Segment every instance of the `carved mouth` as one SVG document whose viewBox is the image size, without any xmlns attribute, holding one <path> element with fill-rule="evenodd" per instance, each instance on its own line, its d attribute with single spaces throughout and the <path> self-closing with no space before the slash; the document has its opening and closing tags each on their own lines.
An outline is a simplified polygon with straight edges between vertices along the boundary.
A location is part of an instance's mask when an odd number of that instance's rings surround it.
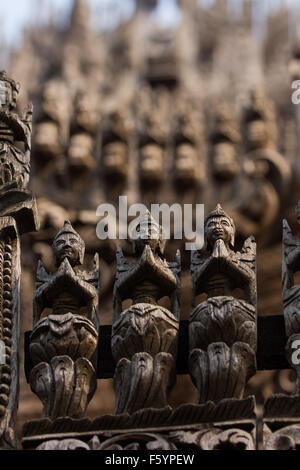
<svg viewBox="0 0 300 470">
<path fill-rule="evenodd" d="M 224 236 L 224 232 L 221 230 L 217 230 L 219 231 L 214 231 L 214 235 L 217 237 L 221 237 Z"/>
<path fill-rule="evenodd" d="M 65 257 L 70 256 L 72 256 L 74 253 L 72 249 L 68 249 L 64 250 L 63 254 Z"/>
</svg>

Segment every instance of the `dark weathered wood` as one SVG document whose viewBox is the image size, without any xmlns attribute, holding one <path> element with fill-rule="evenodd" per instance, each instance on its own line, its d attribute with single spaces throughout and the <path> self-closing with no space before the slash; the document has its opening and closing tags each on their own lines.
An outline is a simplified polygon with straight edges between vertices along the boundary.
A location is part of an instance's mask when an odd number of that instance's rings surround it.
<svg viewBox="0 0 300 470">
<path fill-rule="evenodd" d="M 0 450 L 17 448 L 17 438 L 15 430 L 15 424 L 18 405 L 19 383 L 19 343 L 20 321 L 20 278 L 21 274 L 20 251 L 20 236 L 24 233 L 37 230 L 38 226 L 36 203 L 28 188 L 30 173 L 31 143 L 33 106 L 28 104 L 23 113 L 16 113 L 19 85 L 3 71 L 0 74 L 1 101 L 0 106 L 0 344 L 1 348 L 0 373 Z"/>
<path fill-rule="evenodd" d="M 285 349 L 286 339 L 283 316 L 268 316 L 264 317 L 258 317 L 258 333 L 257 362 L 257 370 L 291 369 L 285 357 Z M 99 332 L 98 355 L 98 379 L 108 379 L 113 377 L 115 368 L 111 350 L 111 325 L 106 326 L 101 326 Z M 188 374 L 188 333 L 189 321 L 180 321 L 178 353 L 177 360 L 177 374 L 182 375 Z M 29 339 L 31 332 L 25 332 L 25 372 L 27 379 L 32 367 L 29 354 Z"/>
<path fill-rule="evenodd" d="M 190 315 L 189 338 L 189 355 L 188 366 L 192 380 L 198 391 L 198 403 L 202 404 L 208 401 L 218 402 L 225 398 L 242 399 L 248 381 L 256 372 L 256 359 L 255 354 L 257 339 L 256 245 L 254 237 L 249 237 L 244 243 L 240 252 L 236 247 L 235 241 L 236 231 L 234 221 L 218 204 L 215 210 L 208 214 L 204 222 L 204 229 L 205 249 L 193 251 L 191 256 L 192 300 L 192 309 Z M 204 293 L 208 296 L 198 304 L 196 297 Z M 243 299 L 236 297 L 236 288 L 243 291 Z"/>
<path fill-rule="evenodd" d="M 140 218 L 136 231 L 137 236 L 132 237 L 134 261 L 130 264 L 125 257 L 121 248 L 117 251 L 117 271 L 113 297 L 113 306 L 111 348 L 116 368 L 114 376 L 114 386 L 116 398 L 116 415 L 127 412 L 131 413 L 143 408 L 164 408 L 167 404 L 167 392 L 173 386 L 175 381 L 180 311 L 180 285 L 181 257 L 178 251 L 174 263 L 168 263 L 164 254 L 166 241 L 163 237 L 163 230 L 147 210 Z M 158 301 L 166 296 L 170 298 L 170 310 L 159 305 Z M 132 306 L 123 310 L 123 300 L 132 299 Z"/>
<path fill-rule="evenodd" d="M 258 333 L 257 356 L 257 366 L 258 370 L 290 369 L 290 366 L 285 356 L 285 348 L 287 339 L 286 337 L 284 319 L 283 315 L 278 316 L 274 316 L 258 317 Z"/>
<path fill-rule="evenodd" d="M 44 405 L 43 417 L 55 419 L 66 416 L 78 419 L 82 417 L 96 389 L 97 373 L 91 361 L 97 348 L 99 323 L 97 314 L 98 305 L 99 261 L 98 254 L 95 258 L 95 265 L 93 271 L 85 271 L 79 268 L 84 263 L 85 243 L 67 220 L 63 227 L 54 240 L 53 249 L 57 269 L 55 273 L 47 272 L 41 262 L 38 264 L 36 287 L 34 297 L 33 331 L 30 337 L 29 353 L 34 367 L 30 370 L 29 381 L 32 390 L 40 399 Z M 51 314 L 46 317 L 41 317 L 46 308 L 51 308 Z M 85 308 L 85 315 L 81 313 Z"/>
</svg>

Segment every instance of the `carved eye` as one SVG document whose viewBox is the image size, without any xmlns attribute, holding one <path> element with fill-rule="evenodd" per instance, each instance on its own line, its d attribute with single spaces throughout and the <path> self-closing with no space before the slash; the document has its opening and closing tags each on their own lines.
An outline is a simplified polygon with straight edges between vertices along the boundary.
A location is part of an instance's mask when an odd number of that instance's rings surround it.
<svg viewBox="0 0 300 470">
<path fill-rule="evenodd" d="M 224 225 L 228 227 L 229 227 L 229 225 L 228 221 L 224 220 L 222 222 L 223 226 Z"/>
<path fill-rule="evenodd" d="M 71 245 L 72 244 L 76 244 L 77 240 L 73 238 L 71 239 L 70 240 Z"/>
</svg>

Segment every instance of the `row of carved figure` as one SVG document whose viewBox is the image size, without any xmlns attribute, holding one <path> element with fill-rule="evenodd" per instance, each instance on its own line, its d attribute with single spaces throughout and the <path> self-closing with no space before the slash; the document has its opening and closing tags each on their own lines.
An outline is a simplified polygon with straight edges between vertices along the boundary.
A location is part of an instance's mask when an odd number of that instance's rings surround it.
<svg viewBox="0 0 300 470">
<path fill-rule="evenodd" d="M 71 124 L 67 104 L 65 103 L 66 87 L 60 81 L 50 81 L 45 87 L 42 105 L 35 127 L 33 151 L 37 167 L 43 167 L 48 161 L 60 159 L 66 151 L 71 172 L 78 175 L 97 166 L 95 153 L 101 155 L 101 167 L 104 179 L 117 182 L 126 181 L 129 175 L 129 155 L 133 150 L 133 138 L 139 161 L 140 178 L 143 185 L 147 184 L 151 186 L 162 182 L 165 163 L 166 152 L 172 148 L 174 156 L 174 176 L 178 183 L 188 185 L 192 184 L 196 185 L 203 184 L 207 178 L 206 159 L 206 140 L 203 127 L 203 118 L 195 106 L 179 96 L 181 107 L 170 117 L 169 109 L 172 98 L 167 91 L 161 105 L 152 103 L 149 97 L 147 105 L 141 103 L 142 110 L 117 109 L 100 118 L 100 112 L 96 109 L 95 96 L 80 92 L 75 100 L 74 113 Z M 220 107 L 214 118 L 209 138 L 211 149 L 209 158 L 214 176 L 219 180 L 228 181 L 235 177 L 241 170 L 241 163 L 238 153 L 239 145 L 243 139 L 245 149 L 241 150 L 247 154 L 247 160 L 256 161 L 260 153 L 264 154 L 263 160 L 270 159 L 273 164 L 285 168 L 284 159 L 276 151 L 276 121 L 274 109 L 262 90 L 257 89 L 252 92 L 249 101 L 242 114 L 242 133 L 239 132 L 238 125 L 231 110 L 225 106 Z M 133 129 L 133 117 L 136 113 L 137 129 Z"/>
<path fill-rule="evenodd" d="M 133 242 L 134 262 L 127 262 L 120 248 L 117 254 L 118 264 L 114 292 L 113 324 L 112 329 L 112 352 L 116 367 L 114 382 L 116 397 L 116 413 L 133 412 L 146 408 L 164 408 L 167 404 L 167 396 L 176 379 L 176 362 L 180 313 L 180 283 L 181 259 L 178 251 L 174 262 L 168 263 L 164 255 L 165 242 L 162 237 L 162 229 L 146 212 L 137 226 L 138 238 Z M 219 206 L 205 219 L 206 252 L 194 252 L 192 256 L 191 272 L 193 283 L 193 308 L 190 319 L 190 373 L 199 393 L 199 404 L 209 401 L 218 402 L 225 398 L 242 398 L 247 381 L 256 371 L 256 302 L 255 243 L 252 237 L 246 241 L 241 252 L 234 252 L 235 229 L 233 220 Z M 31 335 L 30 354 L 34 367 L 31 372 L 30 383 L 33 390 L 44 403 L 44 417 L 56 418 L 66 416 L 81 418 L 96 388 L 95 356 L 98 340 L 99 259 L 96 254 L 94 271 L 84 271 L 80 269 L 84 255 L 84 242 L 67 221 L 54 242 L 53 246 L 57 269 L 56 273 L 48 273 L 41 263 L 38 268 L 36 289 L 34 297 L 34 328 Z M 158 303 L 164 296 L 170 299 L 169 310 Z M 234 297 L 234 289 L 241 289 L 244 294 L 244 300 Z M 208 299 L 197 304 L 196 299 L 204 292 Z M 123 310 L 123 302 L 132 298 L 132 306 Z"/>
<path fill-rule="evenodd" d="M 50 275 L 41 264 L 38 270 L 37 287 L 34 300 L 34 329 L 31 335 L 30 353 L 34 366 L 30 378 L 31 387 L 44 403 L 44 416 L 51 420 L 32 427 L 35 432 L 41 428 L 45 434 L 53 433 L 52 441 L 45 440 L 40 449 L 163 449 L 173 450 L 195 445 L 203 449 L 255 449 L 255 431 L 249 432 L 255 421 L 253 396 L 243 400 L 246 383 L 256 370 L 256 247 L 253 237 L 246 240 L 240 252 L 234 250 L 235 240 L 234 222 L 219 206 L 205 218 L 205 250 L 192 252 L 191 274 L 193 283 L 193 300 L 189 329 L 189 366 L 191 377 L 198 391 L 198 406 L 183 405 L 173 412 L 168 406 L 168 393 L 176 381 L 176 361 L 180 312 L 180 253 L 171 264 L 164 257 L 164 242 L 161 228 L 147 211 L 141 218 L 137 230 L 139 237 L 133 243 L 134 262 L 128 262 L 120 249 L 117 254 L 118 265 L 115 283 L 112 334 L 112 352 L 116 367 L 114 382 L 116 397 L 116 416 L 98 418 L 94 424 L 78 421 L 86 435 L 84 441 L 71 439 L 57 440 L 58 430 L 64 424 L 55 424 L 55 419 L 61 417 L 82 418 L 96 387 L 95 356 L 98 338 L 98 322 L 97 318 L 99 262 L 96 256 L 94 271 L 80 271 L 84 255 L 84 243 L 68 221 L 58 234 L 53 245 L 58 270 Z M 296 449 L 299 445 L 299 367 L 291 359 L 293 340 L 299 340 L 299 286 L 294 285 L 294 275 L 300 266 L 300 241 L 292 235 L 289 225 L 284 220 L 283 245 L 283 294 L 286 331 L 288 337 L 287 356 L 298 375 L 298 382 L 293 396 L 274 395 L 265 403 L 264 426 L 264 445 L 266 449 Z M 167 296 L 171 300 L 169 309 L 158 304 L 159 300 Z M 150 431 L 154 424 L 158 427 L 165 423 L 167 428 L 159 434 Z M 132 306 L 124 310 L 122 302 L 132 299 Z M 190 425 L 191 432 L 179 431 L 181 425 Z M 148 427 L 149 431 L 133 433 L 132 429 Z M 128 433 L 106 431 L 124 427 Z M 228 428 L 226 421 L 234 421 L 235 427 Z M 96 434 L 92 440 L 87 439 L 93 430 Z M 206 293 L 206 301 L 198 297 Z M 299 219 L 300 202 L 296 212 Z"/>
<path fill-rule="evenodd" d="M 173 415 L 167 406 L 168 392 L 175 383 L 180 313 L 180 282 L 181 262 L 179 252 L 173 262 L 167 262 L 164 254 L 165 248 L 161 227 L 145 212 L 137 228 L 139 236 L 133 243 L 134 262 L 128 262 L 120 249 L 117 254 L 118 265 L 114 291 L 113 321 L 111 345 L 116 368 L 114 380 L 116 397 L 116 416 L 102 420 L 100 434 L 114 417 L 123 422 L 123 430 L 132 417 L 132 424 L 147 422 L 147 408 L 157 409 L 154 419 L 162 425 L 164 418 L 168 423 L 178 426 L 188 423 L 218 423 L 221 417 L 240 419 L 253 417 L 253 399 L 242 400 L 246 382 L 256 371 L 256 246 L 253 238 L 247 239 L 240 252 L 235 250 L 235 224 L 219 205 L 205 218 L 205 250 L 192 252 L 191 273 L 193 285 L 193 299 L 190 320 L 189 366 L 191 377 L 198 390 L 198 405 L 176 410 Z M 94 270 L 83 270 L 85 243 L 67 221 L 54 240 L 53 247 L 57 270 L 50 274 L 40 262 L 34 298 L 34 323 L 30 341 L 30 354 L 33 365 L 30 375 L 30 385 L 44 404 L 44 418 L 37 426 L 60 426 L 61 422 L 55 423 L 56 418 L 82 418 L 97 387 L 96 361 L 97 347 L 101 348 L 98 313 L 99 295 L 99 258 L 96 254 Z M 1 85 L 0 140 L 2 151 L 0 201 L 0 280 L 1 324 L 0 337 L 5 349 L 5 363 L 1 366 L 1 444 L 13 445 L 13 418 L 16 412 L 18 372 L 18 340 L 20 261 L 19 234 L 38 229 L 35 202 L 27 188 L 30 167 L 31 107 L 21 116 L 14 114 L 18 85 L 2 71 L 0 78 Z M 288 340 L 287 355 L 300 377 L 300 366 L 293 363 L 292 353 L 294 341 L 299 339 L 299 286 L 295 285 L 295 274 L 300 268 L 300 241 L 292 235 L 289 225 L 284 221 L 283 291 L 284 311 Z M 265 421 L 272 431 L 288 422 L 294 424 L 273 434 L 268 441 L 270 446 L 298 447 L 298 430 L 293 427 L 299 418 L 299 382 L 294 397 L 280 396 L 271 398 L 265 407 Z M 215 428 L 215 446 L 222 445 L 223 440 L 242 440 L 244 448 L 253 446 L 243 432 L 224 433 L 221 428 Z M 169 297 L 169 308 L 163 307 L 158 303 L 165 297 Z M 89 445 L 95 447 L 103 445 L 95 438 Z M 132 305 L 125 309 L 124 302 L 132 299 Z M 193 438 L 202 441 L 201 433 Z M 206 437 L 201 445 L 207 446 Z M 299 217 L 300 204 L 296 210 Z"/>
<path fill-rule="evenodd" d="M 267 237 L 265 233 L 272 226 L 284 205 L 291 178 L 290 166 L 276 150 L 274 135 L 274 117 L 261 94 L 257 93 L 252 96 L 252 104 L 245 112 L 247 155 L 243 172 L 236 159 L 237 155 L 235 147 L 237 137 L 235 129 L 225 112 L 219 116 L 215 131 L 212 137 L 215 149 L 213 166 L 219 177 L 229 178 L 237 176 L 233 184 L 222 188 L 222 197 L 233 209 L 239 235 L 253 233 L 261 238 Z M 27 107 L 22 115 L 15 114 L 16 100 L 19 86 L 2 71 L 0 78 L 2 97 L 0 133 L 1 150 L 0 189 L 2 193 L 13 189 L 20 191 L 26 189 L 29 181 L 32 125 L 32 107 Z M 175 178 L 179 181 L 178 191 L 187 188 L 191 190 L 200 173 L 204 176 L 205 172 L 199 162 L 202 158 L 197 135 L 197 130 L 192 113 L 187 116 L 180 116 L 174 135 L 176 148 Z M 118 175 L 126 180 L 133 177 L 128 158 L 132 150 L 128 142 L 124 143 L 126 132 L 121 116 L 115 115 L 113 123 L 103 130 L 103 144 L 102 161 L 106 161 L 108 172 L 104 171 L 106 183 L 111 194 L 122 195 L 121 188 L 110 180 L 109 173 L 115 181 L 120 181 Z M 158 132 L 160 127 L 155 120 L 148 118 L 147 133 L 140 136 L 140 147 L 142 151 L 141 166 L 143 191 L 150 187 L 154 190 L 144 202 L 159 199 L 158 183 L 164 180 L 164 161 L 165 149 Z M 82 129 L 89 127 L 85 106 L 83 105 L 77 116 L 81 123 L 76 128 L 81 136 Z M 87 184 L 84 191 L 91 197 L 95 182 L 86 182 L 80 163 L 77 168 L 82 184 Z M 81 144 L 76 152 L 85 163 L 89 161 Z M 42 178 L 42 193 L 48 183 Z M 46 120 L 36 125 L 37 133 L 40 125 L 45 126 Z M 206 188 L 209 194 L 204 195 L 204 199 L 211 195 L 208 184 Z M 47 137 L 45 141 L 48 147 L 51 140 Z M 71 199 L 73 205 L 76 196 L 72 194 Z M 65 193 L 57 197 L 63 199 Z M 80 193 L 80 199 L 86 197 Z M 63 185 L 68 186 L 66 179 Z M 46 181 L 49 176 L 46 171 Z M 124 193 L 128 194 L 126 187 Z"/>
<path fill-rule="evenodd" d="M 137 227 L 140 236 L 133 243 L 135 262 L 129 264 L 120 250 L 117 255 L 118 265 L 114 293 L 112 340 L 112 351 L 116 367 L 115 377 L 116 413 L 131 412 L 145 408 L 163 408 L 167 403 L 167 393 L 174 384 L 176 376 L 175 362 L 177 353 L 180 312 L 180 280 L 181 262 L 179 252 L 173 263 L 167 263 L 164 253 L 165 245 L 160 226 L 146 213 Z M 190 372 L 199 392 L 199 404 L 211 400 L 217 402 L 224 398 L 241 398 L 247 380 L 255 370 L 256 314 L 255 242 L 251 239 L 246 241 L 240 254 L 234 251 L 235 226 L 232 220 L 219 206 L 205 220 L 206 254 L 193 253 L 191 270 L 194 289 L 194 309 L 191 314 L 190 333 Z M 30 342 L 30 353 L 33 366 L 30 376 L 31 387 L 44 404 L 44 416 L 52 418 L 65 417 L 81 418 L 97 386 L 96 363 L 99 326 L 98 314 L 99 292 L 99 259 L 96 254 L 94 270 L 88 272 L 81 269 L 84 258 L 85 244 L 67 221 L 53 243 L 57 271 L 50 274 L 40 263 L 37 275 L 37 284 L 34 299 L 34 324 Z M 15 115 L 16 99 L 20 87 L 2 71 L 1 86 L 0 138 L 3 160 L 1 167 L 2 181 L 0 193 L 3 225 L 18 245 L 19 234 L 37 229 L 35 202 L 27 189 L 30 168 L 31 130 L 32 107 L 26 109 L 23 116 Z M 10 280 L 11 241 L 3 245 L 3 260 L 1 256 L 3 292 L 1 297 L 3 304 L 3 317 L 7 316 L 10 302 L 14 302 L 15 313 L 2 320 L 3 329 L 2 334 L 8 356 L 11 339 L 9 335 L 13 335 L 13 343 L 17 344 L 20 268 L 19 251 L 15 253 L 14 280 Z M 235 299 L 234 288 L 242 288 L 245 300 Z M 169 310 L 158 303 L 164 296 L 170 299 Z M 196 297 L 204 292 L 208 299 L 196 306 Z M 123 302 L 132 299 L 132 306 L 124 311 Z M 1 396 L 4 408 L 5 403 L 5 386 Z M 15 294 L 10 293 L 13 284 Z"/>
</svg>

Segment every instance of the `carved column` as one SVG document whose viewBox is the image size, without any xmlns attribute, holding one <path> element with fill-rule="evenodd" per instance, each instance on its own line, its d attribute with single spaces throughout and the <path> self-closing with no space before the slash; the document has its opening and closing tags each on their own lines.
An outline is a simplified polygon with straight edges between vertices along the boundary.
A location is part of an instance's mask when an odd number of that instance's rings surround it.
<svg viewBox="0 0 300 470">
<path fill-rule="evenodd" d="M 116 414 L 127 412 L 131 413 L 144 408 L 162 408 L 167 405 L 167 393 L 170 387 L 174 384 L 176 373 L 175 365 L 179 324 L 180 258 L 179 252 L 174 263 L 167 263 L 164 254 L 164 245 L 160 226 L 152 219 L 150 213 L 145 213 L 136 229 L 136 238 L 133 242 L 134 253 L 136 260 L 132 263 L 127 262 L 121 249 L 117 253 L 118 264 L 117 275 L 114 290 L 114 306 L 112 336 L 112 351 L 114 359 L 117 365 L 114 380 L 116 396 Z M 171 302 L 170 310 L 159 305 L 158 301 L 165 296 L 169 297 Z M 132 299 L 132 306 L 126 310 L 122 310 L 122 302 L 127 299 Z"/>
<path fill-rule="evenodd" d="M 84 259 L 85 244 L 68 221 L 55 238 L 53 246 L 57 269 L 54 273 L 48 273 L 40 261 L 38 269 L 36 288 L 34 296 L 34 307 L 33 330 L 31 335 L 30 350 L 31 360 L 34 366 L 30 375 L 30 383 L 32 390 L 40 399 L 44 405 L 43 416 L 53 420 L 60 417 L 80 418 L 84 416 L 89 402 L 95 393 L 97 381 L 96 377 L 95 354 L 98 337 L 98 320 L 97 316 L 98 302 L 99 258 L 95 256 L 95 266 L 93 271 L 84 271 L 80 269 Z"/>
<path fill-rule="evenodd" d="M 300 268 L 300 238 L 294 236 L 288 223 L 285 219 L 283 222 L 283 248 L 282 271 L 282 287 L 283 303 L 285 327 L 287 339 L 286 350 L 286 356 L 292 368 L 296 370 L 297 376 L 297 382 L 293 395 L 280 394 L 274 395 L 267 399 L 264 406 L 264 428 L 265 448 L 269 450 L 294 449 L 299 446 L 300 440 L 300 345 L 300 311 L 299 307 L 300 295 L 300 286 L 296 283 L 295 274 Z M 300 223 L 300 202 L 298 202 L 296 212 L 298 223 Z"/>
<path fill-rule="evenodd" d="M 190 350 L 189 365 L 192 379 L 198 390 L 198 400 L 200 404 L 209 401 L 218 402 L 224 399 L 242 399 L 247 381 L 256 372 L 256 245 L 253 238 L 246 239 L 241 252 L 235 252 L 234 247 L 235 227 L 232 219 L 218 205 L 216 209 L 208 215 L 205 221 L 205 230 L 206 250 L 202 252 L 193 252 L 191 268 L 193 287 L 193 309 L 190 318 Z M 207 299 L 196 306 L 196 296 L 206 293 Z M 236 296 L 235 289 L 239 289 L 243 296 L 243 300 Z"/>
<path fill-rule="evenodd" d="M 300 241 L 299 237 L 294 237 L 288 223 L 285 219 L 283 222 L 283 249 L 282 272 L 282 280 L 284 316 L 286 333 L 288 340 L 286 350 L 288 360 L 292 368 L 296 370 L 298 379 L 296 386 L 295 394 L 300 395 L 300 368 L 297 359 L 297 354 L 292 355 L 297 349 L 297 344 L 296 342 L 300 340 L 300 311 L 299 307 L 300 293 L 300 287 L 295 281 L 295 274 L 300 268 Z M 296 208 L 296 212 L 298 223 L 300 223 L 300 200 Z"/>
<path fill-rule="evenodd" d="M 32 129 L 32 105 L 28 106 L 21 116 L 15 113 L 16 101 L 19 90 L 19 85 L 9 78 L 5 72 L 0 72 L 1 101 L 0 106 L 0 448 L 5 449 L 16 448 L 17 444 L 14 427 L 18 403 L 19 381 L 19 330 L 20 298 L 20 276 L 21 272 L 20 253 L 20 234 L 38 229 L 36 204 L 34 199 L 27 189 L 30 173 L 31 133 Z"/>
</svg>

